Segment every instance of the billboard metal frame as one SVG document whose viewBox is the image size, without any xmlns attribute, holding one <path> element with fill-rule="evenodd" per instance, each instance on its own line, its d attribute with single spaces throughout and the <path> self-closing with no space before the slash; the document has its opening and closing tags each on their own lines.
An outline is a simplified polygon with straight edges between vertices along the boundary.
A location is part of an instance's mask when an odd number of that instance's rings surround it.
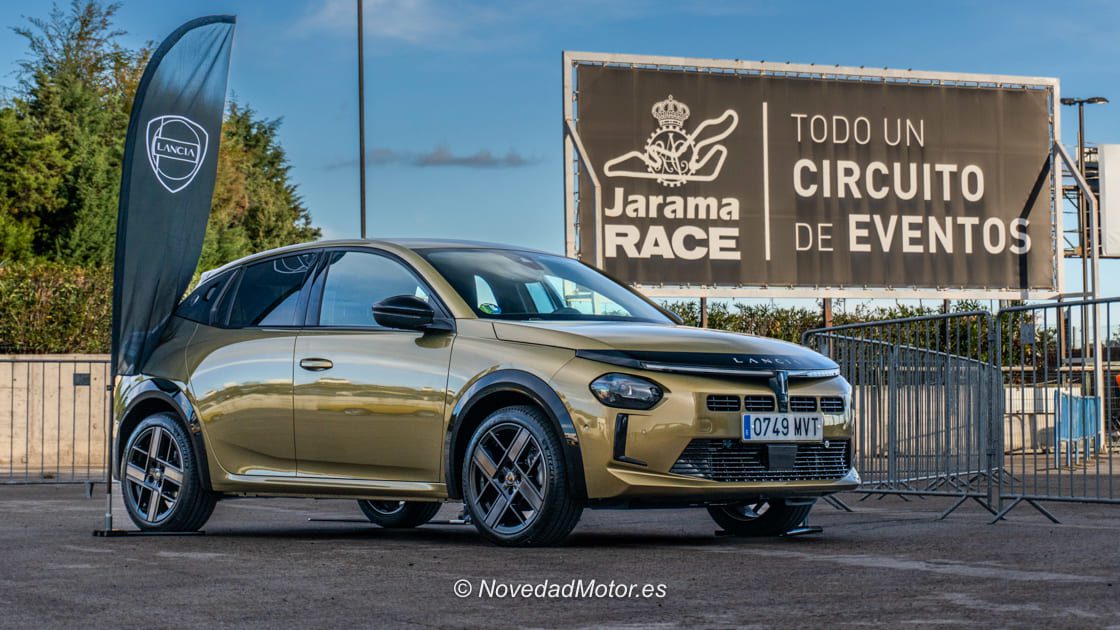
<svg viewBox="0 0 1120 630">
<path fill-rule="evenodd" d="M 1051 206 L 1051 241 L 1054 254 L 1051 260 L 1051 277 L 1056 289 L 981 289 L 960 287 L 920 288 L 911 286 L 855 287 L 772 285 L 662 285 L 634 284 L 636 288 L 653 298 L 761 298 L 948 299 L 982 299 L 1021 300 L 1048 299 L 1063 294 L 1061 223 L 1062 161 L 1057 154 L 1060 143 L 1060 83 L 1058 78 L 940 72 L 820 65 L 564 51 L 563 56 L 563 107 L 565 219 L 565 254 L 571 257 L 580 257 L 578 212 L 580 169 L 584 169 L 593 186 L 596 232 L 600 230 L 602 209 L 600 181 L 590 163 L 578 132 L 578 90 L 576 70 L 579 65 L 597 65 L 716 74 L 770 76 L 806 79 L 896 83 L 905 85 L 950 86 L 984 89 L 1025 89 L 1044 90 L 1049 93 Z M 581 258 L 602 268 L 601 238 L 598 250 Z"/>
</svg>

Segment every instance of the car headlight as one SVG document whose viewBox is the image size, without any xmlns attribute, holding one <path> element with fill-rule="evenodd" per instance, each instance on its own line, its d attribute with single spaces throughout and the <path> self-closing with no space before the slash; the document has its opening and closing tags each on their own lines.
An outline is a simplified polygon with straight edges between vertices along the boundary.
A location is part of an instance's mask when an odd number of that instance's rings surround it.
<svg viewBox="0 0 1120 630">
<path fill-rule="evenodd" d="M 661 386 L 650 380 L 636 376 L 618 373 L 609 373 L 599 377 L 590 384 L 590 391 L 605 405 L 618 408 L 646 410 L 656 405 L 663 398 L 663 390 Z"/>
</svg>

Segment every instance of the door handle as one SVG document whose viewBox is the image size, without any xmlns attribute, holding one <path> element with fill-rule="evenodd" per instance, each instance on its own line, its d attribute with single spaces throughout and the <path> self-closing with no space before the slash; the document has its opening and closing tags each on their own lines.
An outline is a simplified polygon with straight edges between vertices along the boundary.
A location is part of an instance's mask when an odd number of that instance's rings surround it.
<svg viewBox="0 0 1120 630">
<path fill-rule="evenodd" d="M 319 358 L 303 358 L 299 364 L 301 368 L 311 371 L 321 371 L 331 369 L 333 366 L 333 362 L 327 359 Z"/>
</svg>

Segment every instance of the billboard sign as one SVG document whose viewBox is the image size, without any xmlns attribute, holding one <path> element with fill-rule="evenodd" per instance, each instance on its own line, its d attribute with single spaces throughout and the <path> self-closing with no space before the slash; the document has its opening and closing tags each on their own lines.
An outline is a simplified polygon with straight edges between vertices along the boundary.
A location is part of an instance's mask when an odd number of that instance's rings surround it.
<svg viewBox="0 0 1120 630">
<path fill-rule="evenodd" d="M 569 252 L 652 294 L 786 294 L 839 296 L 852 291 L 953 291 L 957 294 L 1036 296 L 1057 290 L 1051 149 L 1057 80 L 1002 77 L 987 82 L 931 80 L 917 73 L 895 72 L 906 78 L 843 75 L 789 66 L 768 72 L 753 64 L 568 54 L 564 73 L 570 89 L 569 144 L 579 159 L 578 172 L 569 176 Z"/>
<path fill-rule="evenodd" d="M 1100 211 L 1101 255 L 1107 257 L 1120 257 L 1120 144 L 1103 144 L 1098 146 L 1098 164 Z"/>
</svg>

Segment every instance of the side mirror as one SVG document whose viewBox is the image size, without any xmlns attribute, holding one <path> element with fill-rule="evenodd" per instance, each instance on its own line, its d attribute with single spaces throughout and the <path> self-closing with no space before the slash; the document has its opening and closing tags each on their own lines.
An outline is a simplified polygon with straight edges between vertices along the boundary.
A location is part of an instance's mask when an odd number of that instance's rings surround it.
<svg viewBox="0 0 1120 630">
<path fill-rule="evenodd" d="M 372 310 L 375 321 L 381 326 L 389 328 L 412 330 L 424 330 L 432 325 L 435 315 L 434 311 L 428 303 L 412 295 L 399 295 L 386 298 L 373 306 Z"/>
</svg>

